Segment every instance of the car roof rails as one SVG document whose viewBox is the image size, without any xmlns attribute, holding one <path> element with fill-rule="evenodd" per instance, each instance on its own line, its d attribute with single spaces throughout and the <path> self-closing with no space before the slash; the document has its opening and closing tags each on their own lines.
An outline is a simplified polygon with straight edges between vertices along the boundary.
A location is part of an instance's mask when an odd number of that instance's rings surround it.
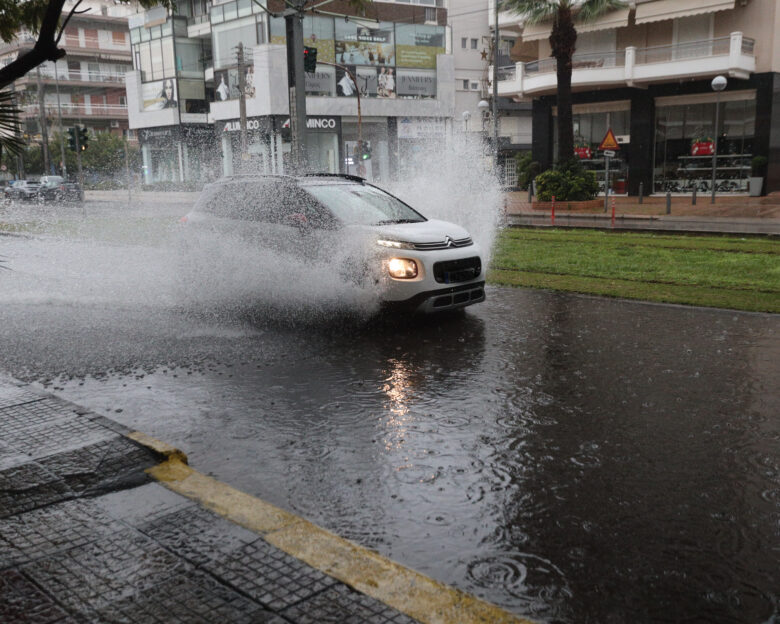
<svg viewBox="0 0 780 624">
<path fill-rule="evenodd" d="M 365 182 L 365 178 L 356 175 L 344 173 L 338 173 L 323 172 L 319 173 L 307 173 L 302 175 L 302 177 L 337 177 L 355 181 L 363 183 Z"/>
</svg>

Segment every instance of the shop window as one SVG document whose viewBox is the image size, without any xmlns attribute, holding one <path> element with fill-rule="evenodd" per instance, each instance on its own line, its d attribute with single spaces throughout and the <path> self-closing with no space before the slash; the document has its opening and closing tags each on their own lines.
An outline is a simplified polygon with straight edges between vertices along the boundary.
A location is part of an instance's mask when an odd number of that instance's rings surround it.
<svg viewBox="0 0 780 624">
<path fill-rule="evenodd" d="M 175 42 L 177 74 L 181 77 L 192 78 L 203 78 L 202 50 L 201 45 L 197 40 L 185 39 L 179 39 L 177 38 Z"/>
<path fill-rule="evenodd" d="M 696 103 L 656 107 L 656 136 L 653 175 L 653 185 L 655 192 L 670 192 L 691 193 L 695 187 L 699 192 L 711 192 L 713 154 L 717 148 L 715 168 L 716 188 L 718 192 L 746 192 L 754 135 L 755 99 L 721 101 L 717 128 L 715 128 L 715 103 Z"/>
<path fill-rule="evenodd" d="M 242 42 L 247 55 L 251 55 L 251 48 L 257 44 L 257 26 L 255 16 L 244 18 L 212 27 L 212 42 L 214 66 L 215 69 L 236 65 L 237 61 L 235 48 Z"/>
</svg>

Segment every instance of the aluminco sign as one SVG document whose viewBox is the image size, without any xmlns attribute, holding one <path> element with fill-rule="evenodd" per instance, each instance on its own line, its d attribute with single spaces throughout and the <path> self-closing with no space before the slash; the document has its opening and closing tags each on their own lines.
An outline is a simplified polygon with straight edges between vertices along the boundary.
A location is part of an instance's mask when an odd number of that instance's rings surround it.
<svg viewBox="0 0 780 624">
<path fill-rule="evenodd" d="M 307 129 L 314 130 L 328 130 L 330 129 L 335 130 L 337 127 L 337 122 L 336 118 L 330 117 L 309 117 L 307 120 Z M 289 118 L 284 121 L 282 128 L 286 129 L 290 129 L 290 122 Z"/>
</svg>

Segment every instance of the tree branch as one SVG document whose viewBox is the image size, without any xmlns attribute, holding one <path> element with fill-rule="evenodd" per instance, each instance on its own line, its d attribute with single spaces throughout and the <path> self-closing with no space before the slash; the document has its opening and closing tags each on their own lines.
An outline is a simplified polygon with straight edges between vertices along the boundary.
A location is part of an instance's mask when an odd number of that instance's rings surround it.
<svg viewBox="0 0 780 624">
<path fill-rule="evenodd" d="M 58 35 L 56 36 L 55 44 L 59 44 L 60 39 L 65 31 L 67 24 L 76 11 L 79 5 L 81 4 L 82 0 L 78 0 L 67 16 L 63 23 Z"/>
<path fill-rule="evenodd" d="M 56 33 L 65 0 L 50 0 L 42 21 L 37 40 L 33 48 L 20 56 L 11 63 L 0 69 L 0 89 L 4 88 L 33 69 L 47 60 L 54 61 L 65 56 L 65 51 L 57 47 Z"/>
</svg>

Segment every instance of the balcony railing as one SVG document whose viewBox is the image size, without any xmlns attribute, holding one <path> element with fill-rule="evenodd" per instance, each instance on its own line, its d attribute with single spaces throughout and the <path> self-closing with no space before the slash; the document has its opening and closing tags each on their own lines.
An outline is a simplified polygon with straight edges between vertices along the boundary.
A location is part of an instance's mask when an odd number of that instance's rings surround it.
<svg viewBox="0 0 780 624">
<path fill-rule="evenodd" d="M 630 46 L 623 50 L 589 54 L 575 55 L 572 60 L 572 82 L 573 86 L 624 84 L 630 85 L 646 82 L 680 78 L 686 76 L 709 76 L 724 72 L 730 76 L 745 79 L 755 70 L 755 40 L 743 36 L 741 32 L 734 32 L 728 36 L 679 44 L 639 48 Z M 552 91 L 556 86 L 556 59 L 552 57 L 526 63 L 516 63 L 514 67 L 499 67 L 499 94 L 506 95 Z"/>
<path fill-rule="evenodd" d="M 120 74 L 108 72 L 88 72 L 58 71 L 56 77 L 53 69 L 41 67 L 40 75 L 42 79 L 54 82 L 55 78 L 61 82 L 90 82 L 107 83 L 124 85 L 124 74 Z M 36 80 L 38 75 L 34 72 L 25 75 L 30 80 Z M 132 67 L 128 66 L 127 71 L 131 71 Z"/>
<path fill-rule="evenodd" d="M 59 107 L 64 117 L 93 117 L 116 118 L 127 118 L 127 105 L 120 105 L 72 103 L 61 103 Z M 35 115 L 39 114 L 39 105 L 35 103 L 23 105 L 22 109 L 29 115 Z M 45 109 L 47 115 L 56 115 L 58 110 L 57 104 L 46 104 Z"/>
<path fill-rule="evenodd" d="M 636 48 L 635 64 L 663 63 L 678 60 L 702 58 L 713 56 L 729 54 L 731 38 L 727 36 L 706 40 L 671 45 L 642 48 Z"/>
<path fill-rule="evenodd" d="M 83 38 L 69 37 L 66 34 L 60 43 L 68 50 L 85 50 L 103 52 L 125 53 L 130 54 L 131 48 L 129 42 L 125 43 L 119 43 L 112 40 L 99 40 L 98 38 L 88 37 Z"/>
</svg>

